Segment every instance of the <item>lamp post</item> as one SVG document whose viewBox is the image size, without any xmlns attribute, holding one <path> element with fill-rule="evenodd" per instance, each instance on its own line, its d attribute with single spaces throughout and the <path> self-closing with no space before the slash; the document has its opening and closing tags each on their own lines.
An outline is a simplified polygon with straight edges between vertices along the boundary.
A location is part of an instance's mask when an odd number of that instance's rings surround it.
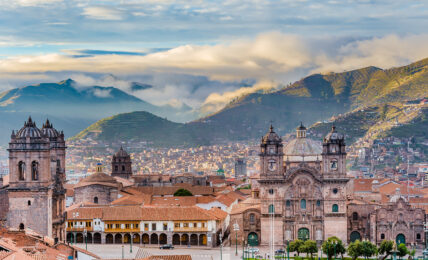
<svg viewBox="0 0 428 260">
<path fill-rule="evenodd" d="M 124 259 L 124 245 L 122 243 L 122 259 Z"/>
<path fill-rule="evenodd" d="M 87 231 L 85 227 L 84 231 L 85 239 L 85 248 L 87 251 Z"/>
<path fill-rule="evenodd" d="M 236 243 L 235 247 L 236 245 L 235 252 L 235 256 L 238 256 L 237 247 L 237 233 L 239 230 L 239 226 L 237 222 L 235 222 L 235 224 L 233 226 L 235 233 L 235 245 Z"/>
<path fill-rule="evenodd" d="M 130 245 L 130 253 L 132 253 L 132 248 L 133 236 L 131 232 Z"/>
<path fill-rule="evenodd" d="M 222 260 L 222 236 L 220 232 L 220 259 Z"/>
</svg>

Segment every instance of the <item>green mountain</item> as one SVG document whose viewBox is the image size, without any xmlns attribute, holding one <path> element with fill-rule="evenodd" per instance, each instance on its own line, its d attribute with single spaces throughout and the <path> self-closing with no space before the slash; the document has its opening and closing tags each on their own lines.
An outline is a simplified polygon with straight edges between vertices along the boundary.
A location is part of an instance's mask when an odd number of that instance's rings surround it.
<svg viewBox="0 0 428 260">
<path fill-rule="evenodd" d="M 114 87 L 107 87 L 93 86 L 82 88 L 76 87 L 77 83 L 70 79 L 55 83 L 45 83 L 18 88 L 13 89 L 0 93 L 0 117 L 4 123 L 0 126 L 0 143 L 5 143 L 9 141 L 9 137 L 11 130 L 22 126 L 22 121 L 30 115 L 39 122 L 44 122 L 46 118 L 50 118 L 58 129 L 63 129 L 66 136 L 72 136 L 85 129 L 88 125 L 101 119 L 107 117 L 120 113 L 142 110 L 151 112 L 160 116 L 167 116 L 177 121 L 186 120 L 189 115 L 191 108 L 184 106 L 179 109 L 168 106 L 155 106 L 123 91 Z M 133 91 L 150 88 L 152 86 L 138 83 L 133 83 L 131 87 Z"/>
<path fill-rule="evenodd" d="M 428 59 L 426 59 L 406 66 L 384 70 L 375 67 L 371 67 L 340 73 L 316 74 L 304 78 L 276 92 L 264 94 L 258 93 L 249 94 L 233 101 L 220 111 L 195 121 L 185 124 L 183 129 L 189 132 L 192 142 L 185 142 L 198 144 L 197 140 L 204 140 L 204 142 L 217 143 L 232 140 L 246 140 L 259 138 L 266 133 L 268 125 L 272 122 L 277 132 L 284 134 L 290 132 L 302 121 L 307 125 L 349 112 L 365 108 L 372 109 L 380 109 L 371 107 L 393 102 L 401 103 L 405 101 L 428 96 Z M 372 120 L 375 125 L 379 117 L 369 118 L 373 115 L 366 115 L 361 118 L 357 116 L 352 120 Z M 355 129 L 356 134 L 351 134 L 356 136 L 364 134 L 364 129 Z M 123 136 L 127 140 L 137 137 L 135 135 Z M 154 130 L 146 129 L 150 132 Z"/>
</svg>

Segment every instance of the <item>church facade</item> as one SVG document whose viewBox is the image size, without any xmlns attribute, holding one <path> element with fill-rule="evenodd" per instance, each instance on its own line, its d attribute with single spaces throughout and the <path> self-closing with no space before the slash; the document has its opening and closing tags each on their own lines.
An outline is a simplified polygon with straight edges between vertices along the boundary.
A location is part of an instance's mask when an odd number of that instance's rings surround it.
<svg viewBox="0 0 428 260">
<path fill-rule="evenodd" d="M 65 151 L 66 147 L 63 133 L 56 130 L 48 120 L 46 122 L 40 130 L 30 117 L 19 131 L 12 131 L 11 140 L 9 144 L 9 170 L 10 174 L 9 187 L 7 188 L 8 200 L 7 226 L 13 228 L 21 230 L 27 228 L 31 229 L 40 234 L 54 238 L 56 240 L 64 240 L 64 234 L 65 190 L 63 186 L 65 179 Z"/>
<path fill-rule="evenodd" d="M 347 221 L 346 212 L 347 184 L 349 180 L 346 176 L 346 159 L 345 144 L 343 135 L 337 133 L 334 127 L 324 139 L 321 150 L 316 142 L 306 138 L 306 128 L 302 125 L 297 128 L 296 138 L 283 147 L 282 140 L 271 127 L 269 132 L 262 138 L 260 150 L 260 172 L 259 187 L 261 222 L 261 238 L 260 243 L 267 245 L 272 239 L 275 244 L 284 244 L 284 241 L 291 241 L 297 239 L 311 239 L 320 243 L 327 238 L 333 236 L 346 240 Z"/>
</svg>

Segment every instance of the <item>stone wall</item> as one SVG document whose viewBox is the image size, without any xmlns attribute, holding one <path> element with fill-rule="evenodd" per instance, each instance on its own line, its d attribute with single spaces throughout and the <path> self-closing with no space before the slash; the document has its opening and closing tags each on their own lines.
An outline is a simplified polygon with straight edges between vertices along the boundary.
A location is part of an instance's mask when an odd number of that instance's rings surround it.
<svg viewBox="0 0 428 260">
<path fill-rule="evenodd" d="M 108 186 L 100 185 L 89 185 L 87 186 L 80 187 L 73 189 L 75 190 L 74 195 L 74 203 L 89 202 L 94 203 L 94 198 L 97 197 L 98 199 L 98 204 L 104 205 L 109 204 L 114 200 L 118 198 L 118 192 L 117 188 L 113 188 Z"/>
</svg>

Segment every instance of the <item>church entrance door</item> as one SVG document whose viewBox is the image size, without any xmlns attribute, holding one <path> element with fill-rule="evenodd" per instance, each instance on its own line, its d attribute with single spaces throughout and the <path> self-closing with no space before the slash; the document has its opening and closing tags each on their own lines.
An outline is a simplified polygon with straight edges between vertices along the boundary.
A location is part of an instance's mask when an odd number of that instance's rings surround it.
<svg viewBox="0 0 428 260">
<path fill-rule="evenodd" d="M 300 228 L 298 231 L 298 239 L 301 240 L 305 241 L 309 239 L 309 229 L 305 228 Z"/>
<path fill-rule="evenodd" d="M 251 246 L 257 246 L 259 245 L 258 236 L 256 233 L 252 232 L 250 234 L 249 232 L 248 239 L 248 244 Z"/>
<path fill-rule="evenodd" d="M 359 232 L 355 231 L 354 231 L 352 232 L 351 232 L 350 236 L 350 240 L 351 242 L 355 242 L 357 240 L 361 241 L 361 236 Z"/>
<path fill-rule="evenodd" d="M 396 243 L 397 245 L 404 244 L 406 243 L 405 236 L 402 234 L 398 234 L 396 238 Z"/>
</svg>

